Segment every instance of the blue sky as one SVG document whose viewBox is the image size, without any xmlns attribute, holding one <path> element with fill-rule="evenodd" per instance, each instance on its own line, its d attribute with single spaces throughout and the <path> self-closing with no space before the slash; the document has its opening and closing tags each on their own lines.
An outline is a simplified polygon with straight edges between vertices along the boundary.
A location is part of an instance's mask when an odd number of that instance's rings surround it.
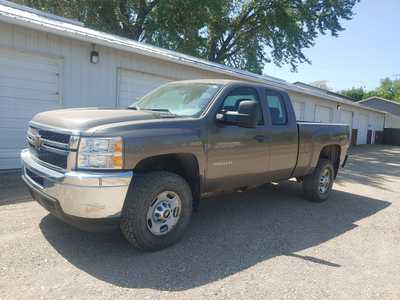
<svg viewBox="0 0 400 300">
<path fill-rule="evenodd" d="M 318 37 L 315 46 L 304 51 L 307 57 L 312 61 L 312 65 L 306 64 L 299 65 L 297 73 L 290 72 L 290 65 L 280 68 L 268 63 L 263 70 L 265 74 L 277 77 L 291 82 L 298 81 L 309 83 L 319 80 L 327 80 L 328 86 L 335 91 L 348 88 L 361 86 L 372 89 L 378 86 L 381 78 L 385 77 L 400 78 L 400 0 L 362 0 L 356 6 L 354 10 L 356 14 L 353 19 L 342 23 L 346 30 L 341 32 L 338 38 L 327 35 Z"/>
</svg>

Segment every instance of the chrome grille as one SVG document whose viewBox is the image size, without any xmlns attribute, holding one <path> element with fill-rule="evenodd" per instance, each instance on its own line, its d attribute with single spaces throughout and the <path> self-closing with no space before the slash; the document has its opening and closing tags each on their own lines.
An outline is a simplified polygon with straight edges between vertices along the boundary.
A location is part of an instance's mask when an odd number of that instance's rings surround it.
<svg viewBox="0 0 400 300">
<path fill-rule="evenodd" d="M 71 135 L 65 133 L 61 133 L 45 129 L 30 126 L 28 130 L 27 136 L 27 140 L 29 149 L 32 154 L 38 161 L 46 165 L 55 169 L 60 169 L 65 170 L 69 168 L 68 164 L 70 153 L 74 152 L 74 149 L 71 149 L 70 146 Z"/>
</svg>

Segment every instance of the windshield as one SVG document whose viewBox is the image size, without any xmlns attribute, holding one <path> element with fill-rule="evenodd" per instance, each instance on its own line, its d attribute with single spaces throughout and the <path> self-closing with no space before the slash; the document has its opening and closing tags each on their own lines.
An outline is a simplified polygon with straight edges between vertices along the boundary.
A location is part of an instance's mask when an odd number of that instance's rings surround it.
<svg viewBox="0 0 400 300">
<path fill-rule="evenodd" d="M 144 110 L 166 111 L 179 116 L 199 116 L 220 88 L 220 85 L 203 83 L 176 83 L 165 85 L 146 95 L 129 107 Z"/>
</svg>

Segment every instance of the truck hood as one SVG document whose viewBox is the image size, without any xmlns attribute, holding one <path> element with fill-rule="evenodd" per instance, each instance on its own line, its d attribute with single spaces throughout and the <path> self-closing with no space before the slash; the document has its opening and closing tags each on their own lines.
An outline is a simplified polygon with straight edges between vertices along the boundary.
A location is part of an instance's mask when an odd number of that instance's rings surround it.
<svg viewBox="0 0 400 300">
<path fill-rule="evenodd" d="M 70 130 L 83 131 L 99 126 L 114 123 L 129 121 L 138 121 L 162 118 L 159 112 L 157 113 L 149 111 L 140 111 L 128 109 L 108 108 L 81 108 L 77 109 L 66 109 L 49 111 L 37 114 L 32 120 L 33 121 L 45 125 Z"/>
</svg>

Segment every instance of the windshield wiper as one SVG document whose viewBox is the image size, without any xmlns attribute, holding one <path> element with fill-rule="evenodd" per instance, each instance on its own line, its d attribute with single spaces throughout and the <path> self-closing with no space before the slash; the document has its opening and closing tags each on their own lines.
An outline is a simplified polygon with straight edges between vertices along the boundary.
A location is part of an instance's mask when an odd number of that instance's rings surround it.
<svg viewBox="0 0 400 300">
<path fill-rule="evenodd" d="M 173 113 L 169 110 L 168 109 L 154 108 L 142 108 L 135 106 L 129 106 L 128 109 L 137 110 L 149 111 L 158 112 L 163 116 L 168 117 L 178 117 L 179 115 Z"/>
<path fill-rule="evenodd" d="M 150 109 L 143 109 L 146 110 L 154 111 L 159 112 L 165 112 L 169 113 L 173 114 L 172 113 L 169 109 L 153 108 L 148 108 Z"/>
<path fill-rule="evenodd" d="M 156 108 L 142 108 L 135 106 L 129 106 L 128 109 L 139 110 L 146 110 L 150 111 L 163 112 L 171 113 L 170 110 L 166 109 Z"/>
</svg>

